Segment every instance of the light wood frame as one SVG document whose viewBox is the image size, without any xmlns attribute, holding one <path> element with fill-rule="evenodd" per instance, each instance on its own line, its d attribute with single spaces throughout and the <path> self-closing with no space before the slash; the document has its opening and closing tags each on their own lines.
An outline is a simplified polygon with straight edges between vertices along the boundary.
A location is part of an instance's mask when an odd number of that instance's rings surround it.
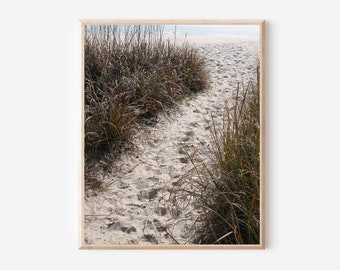
<svg viewBox="0 0 340 270">
<path fill-rule="evenodd" d="M 104 250 L 119 249 L 211 249 L 265 249 L 265 162 L 265 20 L 258 20 L 253 20 L 80 20 L 81 32 L 81 100 L 81 113 L 82 117 L 81 122 L 81 153 L 79 185 L 79 249 L 85 249 L 89 250 L 98 249 Z M 89 245 L 84 243 L 84 169 L 84 45 L 84 26 L 89 24 L 93 25 L 128 24 L 132 25 L 136 24 L 169 25 L 229 25 L 259 25 L 260 29 L 260 243 L 257 245 L 161 245 Z"/>
</svg>

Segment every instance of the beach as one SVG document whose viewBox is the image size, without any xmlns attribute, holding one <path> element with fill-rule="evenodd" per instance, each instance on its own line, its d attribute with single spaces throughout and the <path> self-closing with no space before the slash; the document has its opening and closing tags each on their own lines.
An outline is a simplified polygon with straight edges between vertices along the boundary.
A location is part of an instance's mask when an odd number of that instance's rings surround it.
<svg viewBox="0 0 340 270">
<path fill-rule="evenodd" d="M 141 130 L 134 137 L 134 144 L 138 147 L 133 151 L 124 153 L 111 165 L 115 168 L 114 173 L 104 174 L 100 176 L 107 185 L 106 189 L 100 193 L 87 189 L 84 205 L 84 245 L 115 245 L 190 244 L 191 232 L 199 213 L 195 211 L 186 198 L 172 203 L 170 194 L 179 179 L 193 168 L 187 154 L 199 153 L 203 155 L 209 155 L 210 150 L 210 137 L 209 126 L 212 118 L 216 119 L 216 123 L 221 123 L 225 104 L 238 84 L 245 84 L 250 81 L 256 82 L 256 68 L 259 62 L 260 41 L 253 39 L 234 38 L 213 40 L 209 39 L 197 39 L 189 41 L 207 61 L 207 66 L 211 75 L 210 87 L 181 101 L 171 114 L 160 114 L 155 125 Z M 177 204 L 185 205 L 185 211 L 178 212 Z"/>
</svg>

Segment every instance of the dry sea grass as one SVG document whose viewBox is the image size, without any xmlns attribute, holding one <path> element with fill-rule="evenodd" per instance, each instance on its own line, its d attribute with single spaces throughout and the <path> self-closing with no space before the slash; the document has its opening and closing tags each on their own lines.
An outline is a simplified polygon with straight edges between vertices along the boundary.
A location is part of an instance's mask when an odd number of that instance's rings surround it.
<svg viewBox="0 0 340 270">
<path fill-rule="evenodd" d="M 88 160 L 97 159 L 109 152 L 115 155 L 127 145 L 131 144 L 132 138 L 141 123 L 154 118 L 162 111 L 174 105 L 186 96 L 204 89 L 208 87 L 208 74 L 205 68 L 204 59 L 192 48 L 186 43 L 178 45 L 165 39 L 163 35 L 163 27 L 155 25 L 87 25 L 85 29 L 84 55 L 85 89 L 85 166 Z"/>
</svg>

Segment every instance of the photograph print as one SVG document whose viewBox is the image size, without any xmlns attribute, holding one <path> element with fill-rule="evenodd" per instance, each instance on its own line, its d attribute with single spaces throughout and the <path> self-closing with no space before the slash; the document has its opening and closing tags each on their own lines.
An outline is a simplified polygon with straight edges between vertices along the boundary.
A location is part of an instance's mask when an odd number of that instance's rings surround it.
<svg viewBox="0 0 340 270">
<path fill-rule="evenodd" d="M 250 21 L 81 21 L 82 39 L 82 160 L 80 186 L 80 249 L 159 248 L 264 248 L 264 40 L 264 20 Z"/>
</svg>

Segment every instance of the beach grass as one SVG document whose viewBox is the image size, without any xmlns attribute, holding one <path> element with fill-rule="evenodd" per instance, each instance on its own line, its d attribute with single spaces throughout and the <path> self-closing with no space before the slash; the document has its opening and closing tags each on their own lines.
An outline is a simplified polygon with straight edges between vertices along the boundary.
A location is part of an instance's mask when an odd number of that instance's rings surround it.
<svg viewBox="0 0 340 270">
<path fill-rule="evenodd" d="M 205 61 L 187 42 L 179 44 L 164 38 L 162 25 L 87 25 L 85 29 L 84 41 L 85 105 L 85 175 L 91 175 L 86 165 L 90 159 L 97 159 L 109 152 L 115 156 L 132 142 L 133 137 L 141 124 L 150 123 L 161 112 L 174 105 L 185 97 L 208 87 L 209 81 L 209 75 L 205 68 Z"/>
<path fill-rule="evenodd" d="M 250 82 L 244 86 L 239 84 L 232 98 L 226 106 L 222 126 L 217 124 L 216 118 L 211 120 L 210 131 L 212 150 L 211 154 L 208 158 L 197 154 L 187 154 L 193 165 L 193 169 L 181 178 L 173 189 L 170 202 L 179 202 L 184 197 L 188 201 L 192 201 L 196 212 L 200 213 L 192 229 L 192 236 L 190 241 L 195 244 L 259 244 L 260 236 L 260 209 L 259 205 L 260 181 L 260 116 L 260 102 L 259 83 Z M 257 72 L 259 79 L 259 68 Z M 184 208 L 177 211 L 184 211 Z"/>
</svg>

